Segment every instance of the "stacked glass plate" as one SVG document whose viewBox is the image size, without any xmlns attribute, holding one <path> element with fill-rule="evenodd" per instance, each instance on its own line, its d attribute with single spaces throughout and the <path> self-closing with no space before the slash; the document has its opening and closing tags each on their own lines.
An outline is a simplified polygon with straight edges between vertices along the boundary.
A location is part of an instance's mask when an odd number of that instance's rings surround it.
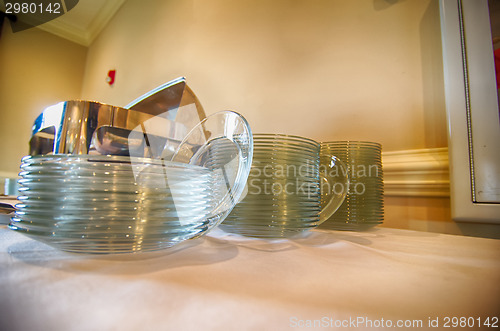
<svg viewBox="0 0 500 331">
<path fill-rule="evenodd" d="M 20 200 L 10 226 L 13 229 L 35 237 L 39 240 L 69 251 L 76 251 L 116 253 L 154 250 L 169 247 L 181 241 L 195 237 L 207 231 L 208 217 L 217 202 L 212 197 L 214 178 L 208 169 L 200 166 L 169 162 L 165 164 L 160 161 L 151 159 L 135 159 L 121 156 L 83 155 L 49 155 L 23 157 L 20 176 Z"/>
<path fill-rule="evenodd" d="M 328 155 L 333 154 L 340 158 L 347 166 L 350 182 L 347 194 L 345 200 L 333 216 L 319 226 L 322 228 L 344 230 L 365 230 L 377 225 L 383 223 L 384 214 L 383 185 L 383 172 L 381 158 L 381 147 L 380 143 L 360 141 L 337 141 L 333 142 L 325 142 L 321 144 L 321 162 L 328 162 Z"/>
<path fill-rule="evenodd" d="M 240 114 L 230 111 L 222 111 L 205 118 L 194 95 L 184 98 L 184 81 L 175 81 L 159 91 L 174 105 L 170 108 L 147 107 L 140 111 L 112 106 L 90 101 L 67 101 L 48 108 L 36 119 L 30 144 L 30 155 L 22 158 L 19 202 L 9 227 L 65 251 L 91 253 L 129 253 L 159 250 L 205 234 L 223 220 L 238 201 L 244 189 L 250 169 L 253 151 L 253 140 L 249 125 Z"/>
</svg>

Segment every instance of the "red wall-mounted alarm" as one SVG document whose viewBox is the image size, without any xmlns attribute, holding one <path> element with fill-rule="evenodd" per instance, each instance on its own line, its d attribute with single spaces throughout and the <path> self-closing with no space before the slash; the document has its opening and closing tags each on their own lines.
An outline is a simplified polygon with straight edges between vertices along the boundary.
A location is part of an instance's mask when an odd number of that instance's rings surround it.
<svg viewBox="0 0 500 331">
<path fill-rule="evenodd" d="M 115 80 L 116 72 L 116 70 L 109 70 L 108 74 L 106 78 L 106 81 L 110 86 L 114 84 Z"/>
</svg>

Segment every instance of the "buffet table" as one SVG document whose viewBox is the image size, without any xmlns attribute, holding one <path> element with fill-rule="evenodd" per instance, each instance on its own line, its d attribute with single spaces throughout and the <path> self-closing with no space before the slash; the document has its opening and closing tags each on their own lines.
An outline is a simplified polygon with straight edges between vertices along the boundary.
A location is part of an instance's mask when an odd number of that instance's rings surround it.
<svg viewBox="0 0 500 331">
<path fill-rule="evenodd" d="M 187 242 L 167 251 L 129 256 L 101 256 L 64 253 L 1 226 L 0 231 L 0 330 L 278 330 L 319 328 L 360 329 L 394 328 L 432 329 L 467 326 L 471 329 L 489 329 L 500 324 L 500 240 L 477 238 L 383 228 L 377 228 L 364 232 L 348 232 L 316 230 L 303 237 L 289 240 L 263 240 L 244 238 L 215 231 L 208 236 Z"/>
</svg>

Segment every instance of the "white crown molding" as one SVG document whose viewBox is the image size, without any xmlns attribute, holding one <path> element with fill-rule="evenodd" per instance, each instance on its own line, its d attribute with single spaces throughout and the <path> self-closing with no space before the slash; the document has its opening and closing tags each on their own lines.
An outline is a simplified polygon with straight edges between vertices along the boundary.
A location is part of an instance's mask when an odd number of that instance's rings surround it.
<svg viewBox="0 0 500 331">
<path fill-rule="evenodd" d="M 89 42 L 88 46 L 98 35 L 104 28 L 111 19 L 126 0 L 116 0 L 114 1 L 105 1 L 105 5 L 104 5 L 99 13 L 93 20 L 88 28 Z"/>
<path fill-rule="evenodd" d="M 97 15 L 93 19 L 87 27 L 78 26 L 67 22 L 63 19 L 61 17 L 37 26 L 40 29 L 63 38 L 74 42 L 84 46 L 89 46 L 110 20 L 126 0 L 117 0 L 113 1 L 105 1 L 103 6 Z"/>
<path fill-rule="evenodd" d="M 384 177 L 384 194 L 387 196 L 404 196 L 427 197 L 450 197 L 449 167 L 448 158 L 448 148 L 444 148 L 438 148 L 411 150 L 384 152 L 382 158 Z"/>
<path fill-rule="evenodd" d="M 85 46 L 89 46 L 91 42 L 89 34 L 86 30 L 77 26 L 71 25 L 63 21 L 59 21 L 56 19 L 40 25 L 36 27 L 42 30 L 57 36 L 74 42 L 81 45 Z"/>
</svg>

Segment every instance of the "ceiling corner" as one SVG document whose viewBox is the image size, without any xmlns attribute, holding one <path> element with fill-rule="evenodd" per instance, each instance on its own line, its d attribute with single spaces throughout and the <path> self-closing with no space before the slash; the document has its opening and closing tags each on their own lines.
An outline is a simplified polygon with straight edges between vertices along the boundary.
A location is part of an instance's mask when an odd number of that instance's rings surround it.
<svg viewBox="0 0 500 331">
<path fill-rule="evenodd" d="M 88 47 L 104 28 L 126 0 L 109 0 L 105 1 L 99 0 L 86 0 L 80 2 L 69 12 L 53 20 L 38 26 L 40 29 L 63 38 Z"/>
</svg>

